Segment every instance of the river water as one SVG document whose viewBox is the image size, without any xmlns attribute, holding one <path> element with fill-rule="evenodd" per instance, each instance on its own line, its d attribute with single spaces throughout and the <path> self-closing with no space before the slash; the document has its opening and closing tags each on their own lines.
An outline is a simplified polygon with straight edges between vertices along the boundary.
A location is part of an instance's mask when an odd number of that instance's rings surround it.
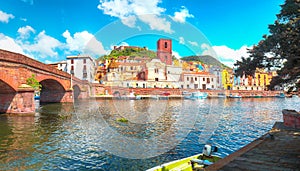
<svg viewBox="0 0 300 171">
<path fill-rule="evenodd" d="M 144 170 L 166 162 L 200 153 L 204 144 L 209 143 L 220 148 L 216 154 L 225 157 L 264 134 L 271 129 L 276 121 L 282 121 L 282 109 L 291 109 L 300 110 L 300 98 L 254 98 L 234 99 L 216 98 L 218 99 L 190 100 L 154 100 L 150 99 L 140 100 L 98 100 L 94 99 L 82 101 L 77 101 L 73 104 L 65 103 L 44 104 L 39 107 L 35 116 L 0 115 L 0 170 Z"/>
</svg>

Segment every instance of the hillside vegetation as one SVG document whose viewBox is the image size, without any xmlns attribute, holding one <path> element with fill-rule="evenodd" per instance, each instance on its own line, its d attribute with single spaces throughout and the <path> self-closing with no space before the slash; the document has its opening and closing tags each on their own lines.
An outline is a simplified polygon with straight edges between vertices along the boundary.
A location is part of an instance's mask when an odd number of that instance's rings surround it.
<svg viewBox="0 0 300 171">
<path fill-rule="evenodd" d="M 120 56 L 132 56 L 137 57 L 135 56 L 141 57 L 145 57 L 152 58 L 150 59 L 156 58 L 156 52 L 149 50 L 148 50 L 145 48 L 126 48 L 122 50 L 112 50 L 110 54 L 109 55 L 105 55 L 99 58 L 100 59 L 105 59 L 116 58 Z"/>
<path fill-rule="evenodd" d="M 182 57 L 181 60 L 188 61 L 197 61 L 205 64 L 208 65 L 218 66 L 224 69 L 229 69 L 229 67 L 225 65 L 215 58 L 211 56 L 207 55 L 203 55 L 205 56 L 194 56 Z"/>
<path fill-rule="evenodd" d="M 110 54 L 109 55 L 105 55 L 97 59 L 99 60 L 103 59 L 107 59 L 116 58 L 120 56 L 128 56 L 137 57 L 135 56 L 142 57 L 147 57 L 151 59 L 153 59 L 157 57 L 156 52 L 149 50 L 145 48 L 139 48 L 134 47 L 130 48 L 126 48 L 122 50 L 112 50 Z M 182 57 L 181 60 L 186 61 L 198 61 L 203 63 L 207 65 L 211 65 L 218 66 L 222 67 L 223 69 L 227 68 L 226 69 L 230 67 L 228 67 L 223 64 L 218 60 L 211 56 L 205 55 L 207 56 L 194 56 Z M 173 60 L 176 59 L 173 55 Z"/>
</svg>

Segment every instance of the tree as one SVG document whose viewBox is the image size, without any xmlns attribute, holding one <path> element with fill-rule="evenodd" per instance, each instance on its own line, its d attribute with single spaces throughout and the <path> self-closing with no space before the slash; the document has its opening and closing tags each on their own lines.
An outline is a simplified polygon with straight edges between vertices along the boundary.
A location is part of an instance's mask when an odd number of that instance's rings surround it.
<svg viewBox="0 0 300 171">
<path fill-rule="evenodd" d="M 238 68 L 237 76 L 245 69 L 245 74 L 250 75 L 254 73 L 256 68 L 263 68 L 271 70 L 277 69 L 278 76 L 272 79 L 271 83 L 270 88 L 272 88 L 276 85 L 286 83 L 291 84 L 295 83 L 295 86 L 299 86 L 298 80 L 300 79 L 300 12 L 300 0 L 285 0 L 285 4 L 281 5 L 281 9 L 280 14 L 277 15 L 277 20 L 272 24 L 268 26 L 270 35 L 264 35 L 262 40 L 256 45 L 251 49 L 249 49 L 250 56 L 247 58 L 242 58 L 242 60 L 235 63 Z"/>
<path fill-rule="evenodd" d="M 35 91 L 41 91 L 39 90 L 43 87 L 42 86 L 36 79 L 34 74 L 32 74 L 32 76 L 26 79 L 26 84 L 32 86 L 30 87 L 34 88 Z"/>
</svg>

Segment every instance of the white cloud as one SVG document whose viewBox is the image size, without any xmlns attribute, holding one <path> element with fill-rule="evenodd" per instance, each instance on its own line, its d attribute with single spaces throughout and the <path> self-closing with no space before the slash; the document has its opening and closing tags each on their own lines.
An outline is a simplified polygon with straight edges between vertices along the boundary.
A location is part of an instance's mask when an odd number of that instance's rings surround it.
<svg viewBox="0 0 300 171">
<path fill-rule="evenodd" d="M 140 21 L 141 21 L 149 25 L 151 29 L 156 30 L 160 30 L 164 31 L 168 33 L 172 33 L 173 31 L 171 30 L 170 23 L 165 20 L 164 18 L 160 17 L 160 16 L 166 9 L 159 7 L 158 4 L 161 3 L 161 0 L 142 0 L 144 1 L 138 0 L 100 0 L 100 4 L 98 5 L 98 9 L 102 10 L 104 14 L 121 19 L 122 23 L 130 27 L 135 27 L 137 17 Z M 165 25 L 162 24 L 166 21 Z"/>
<path fill-rule="evenodd" d="M 93 35 L 86 31 L 78 32 L 77 32 L 72 36 L 68 30 L 67 30 L 63 33 L 63 37 L 66 38 L 66 48 L 71 51 L 75 51 L 83 53 L 90 53 L 93 55 L 99 55 L 106 54 L 106 52 L 101 42 L 98 41 Z"/>
<path fill-rule="evenodd" d="M 130 45 L 126 42 L 122 42 L 117 46 L 128 46 Z"/>
<path fill-rule="evenodd" d="M 5 35 L 1 33 L 0 34 L 0 49 L 8 50 L 9 51 L 18 53 L 22 54 L 26 55 L 25 54 L 21 46 L 12 38 Z"/>
<path fill-rule="evenodd" d="M 0 11 L 0 22 L 8 23 L 10 19 L 13 19 L 14 17 L 14 15 L 5 13 L 6 12 Z"/>
<path fill-rule="evenodd" d="M 243 57 L 248 57 L 249 55 L 247 49 L 251 48 L 244 45 L 239 49 L 232 49 L 224 45 L 222 46 L 213 46 L 214 51 L 215 51 L 220 59 L 221 60 L 229 60 L 227 61 L 234 60 L 232 61 L 240 60 L 242 56 Z"/>
<path fill-rule="evenodd" d="M 221 62 L 226 65 L 230 67 L 233 67 L 233 65 L 236 61 L 241 59 L 241 57 L 248 57 L 249 55 L 248 50 L 246 49 L 252 48 L 244 45 L 239 49 L 232 49 L 224 45 L 220 46 L 212 46 L 212 47 L 206 44 L 202 44 L 201 47 L 203 50 L 202 56 L 203 55 L 209 55 L 217 58 Z"/>
<path fill-rule="evenodd" d="M 203 43 L 202 45 L 201 43 L 201 48 L 203 52 L 202 53 L 201 55 L 207 55 L 217 58 L 217 55 L 214 50 L 211 46 L 205 43 Z"/>
<path fill-rule="evenodd" d="M 46 35 L 45 31 L 41 31 L 34 39 L 33 45 L 28 42 L 22 45 L 22 48 L 26 51 L 34 54 L 40 58 L 53 57 L 58 57 L 58 53 L 56 50 L 56 49 L 61 48 L 62 44 L 61 42 L 54 38 L 50 36 Z"/>
<path fill-rule="evenodd" d="M 31 32 L 34 33 L 35 33 L 35 31 L 32 27 L 27 25 L 28 26 L 22 27 L 20 27 L 17 32 L 19 33 L 20 37 L 20 38 L 25 39 L 29 37 Z"/>
<path fill-rule="evenodd" d="M 180 11 L 181 12 L 176 12 L 174 13 L 174 17 L 171 18 L 176 22 L 183 23 L 185 23 L 186 19 L 187 18 L 191 18 L 195 17 L 193 15 L 189 13 L 188 9 L 185 7 L 183 5 Z"/>
<path fill-rule="evenodd" d="M 27 20 L 27 18 L 20 18 L 20 20 L 26 22 Z"/>
<path fill-rule="evenodd" d="M 176 57 L 178 59 L 180 59 L 182 57 L 178 52 L 174 51 L 172 51 L 172 55 Z"/>
<path fill-rule="evenodd" d="M 185 42 L 184 37 L 179 37 L 179 43 L 181 44 L 185 44 Z"/>
<path fill-rule="evenodd" d="M 45 60 L 44 64 L 45 63 L 46 64 L 50 64 L 55 63 L 55 61 Z"/>
<path fill-rule="evenodd" d="M 199 46 L 197 42 L 193 41 L 189 41 L 187 42 L 193 46 Z"/>
<path fill-rule="evenodd" d="M 134 28 L 136 23 L 137 18 L 134 16 L 130 16 L 126 17 L 121 19 L 121 20 L 123 24 L 128 26 L 129 27 Z"/>
<path fill-rule="evenodd" d="M 149 25 L 152 30 L 156 30 L 163 31 L 167 33 L 171 33 L 175 32 L 171 29 L 171 23 L 164 18 L 160 18 L 159 16 L 153 15 L 142 15 L 138 16 L 140 20 Z"/>
</svg>

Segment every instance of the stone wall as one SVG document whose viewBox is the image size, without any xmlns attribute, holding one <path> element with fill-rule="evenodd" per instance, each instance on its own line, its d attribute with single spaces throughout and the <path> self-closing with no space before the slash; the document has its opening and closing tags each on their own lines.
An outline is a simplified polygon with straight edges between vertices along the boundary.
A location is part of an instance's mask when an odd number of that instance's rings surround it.
<svg viewBox="0 0 300 171">
<path fill-rule="evenodd" d="M 283 115 L 284 125 L 287 127 L 293 128 L 300 129 L 300 113 L 294 110 L 289 110 L 285 109 L 282 111 Z"/>
</svg>

